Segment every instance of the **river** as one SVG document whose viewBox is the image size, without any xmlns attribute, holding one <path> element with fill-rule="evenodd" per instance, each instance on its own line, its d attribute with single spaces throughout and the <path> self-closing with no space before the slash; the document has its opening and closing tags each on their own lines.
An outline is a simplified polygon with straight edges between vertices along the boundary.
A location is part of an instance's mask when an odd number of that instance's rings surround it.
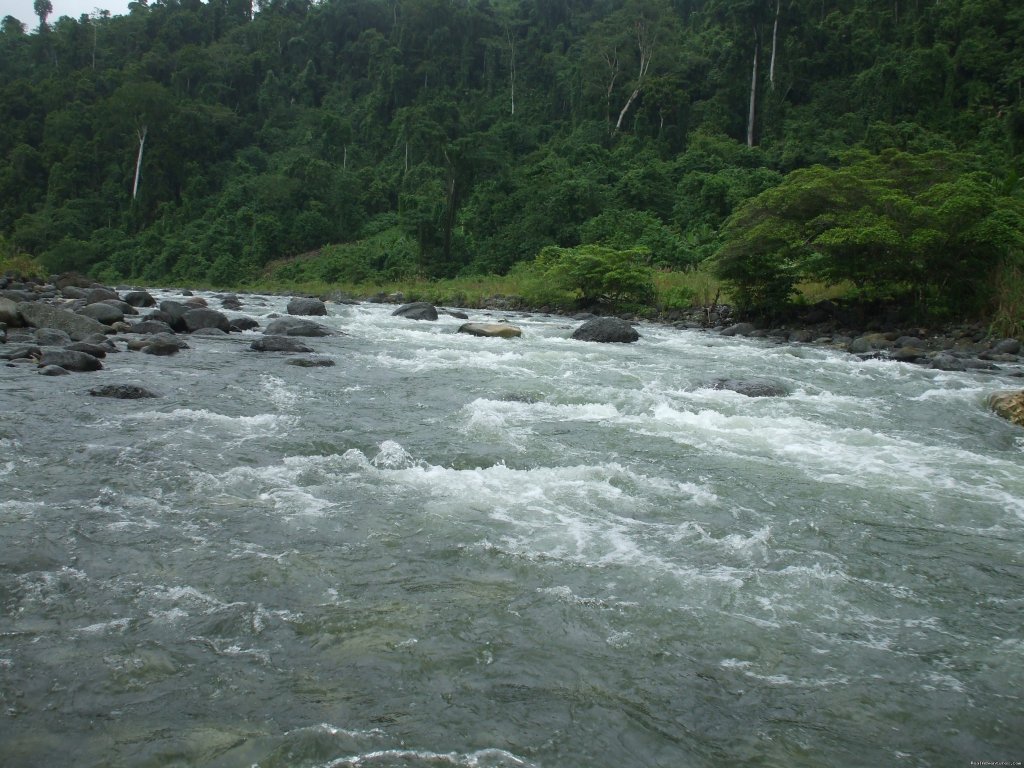
<svg viewBox="0 0 1024 768">
<path fill-rule="evenodd" d="M 100 372 L 47 379 L 26 368 L 0 368 L 0 760 L 4 766 L 472 767 L 939 766 L 1024 758 L 1024 433 L 985 409 L 989 391 L 1022 387 L 1013 371 L 952 373 L 851 356 L 835 350 L 642 325 L 636 345 L 571 341 L 574 320 L 473 311 L 474 320 L 506 317 L 524 330 L 520 340 L 486 339 L 455 333 L 461 319 L 418 322 L 390 315 L 392 306 L 335 304 L 322 322 L 346 334 L 307 341 L 336 367 L 286 366 L 287 355 L 249 351 L 258 332 L 189 340 L 192 348 L 170 358 L 120 352 Z M 708 386 L 718 378 L 769 379 L 790 394 L 755 398 Z M 96 383 L 140 383 L 162 393 L 159 399 L 115 400 L 87 395 Z M 251 296 L 242 311 L 265 325 L 286 299 Z"/>
</svg>

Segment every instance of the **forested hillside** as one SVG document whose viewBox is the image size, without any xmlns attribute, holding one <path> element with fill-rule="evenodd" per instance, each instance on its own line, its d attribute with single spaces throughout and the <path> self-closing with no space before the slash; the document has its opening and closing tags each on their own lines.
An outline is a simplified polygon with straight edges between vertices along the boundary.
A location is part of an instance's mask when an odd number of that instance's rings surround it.
<svg viewBox="0 0 1024 768">
<path fill-rule="evenodd" d="M 1019 275 L 1023 198 L 1018 180 L 1024 149 L 1024 5 L 1016 0 L 389 0 L 272 0 L 252 8 L 247 0 L 135 2 L 128 15 L 49 19 L 47 0 L 38 1 L 39 19 L 4 19 L 0 36 L 0 231 L 4 247 L 39 257 L 50 271 L 76 269 L 109 281 L 128 279 L 243 285 L 272 260 L 348 242 L 322 253 L 311 276 L 327 281 L 504 272 L 551 245 L 566 249 L 590 243 L 637 253 L 654 268 L 687 269 L 710 257 L 750 307 L 786 301 L 800 280 L 846 281 L 866 295 L 911 294 L 949 311 L 980 311 L 1007 269 Z"/>
</svg>

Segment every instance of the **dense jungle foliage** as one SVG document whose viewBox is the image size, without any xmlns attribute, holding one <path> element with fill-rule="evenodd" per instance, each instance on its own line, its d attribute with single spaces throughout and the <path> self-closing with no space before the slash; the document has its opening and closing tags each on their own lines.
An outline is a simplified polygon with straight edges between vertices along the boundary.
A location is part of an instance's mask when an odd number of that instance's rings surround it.
<svg viewBox="0 0 1024 768">
<path fill-rule="evenodd" d="M 52 20 L 49 0 L 36 0 L 36 20 L 3 18 L 0 46 L 0 248 L 37 257 L 50 271 L 79 270 L 111 283 L 128 279 L 241 287 L 266 277 L 269 264 L 277 280 L 341 282 L 506 273 L 514 268 L 557 279 L 583 297 L 651 300 L 649 270 L 685 270 L 709 263 L 748 309 L 775 311 L 793 300 L 805 280 L 839 286 L 865 300 L 899 302 L 931 315 L 995 315 L 1020 293 L 1024 246 L 1024 193 L 1018 181 L 1024 157 L 1024 5 L 1016 0 L 310 0 L 171 0 L 133 3 L 125 17 L 102 12 Z"/>
</svg>

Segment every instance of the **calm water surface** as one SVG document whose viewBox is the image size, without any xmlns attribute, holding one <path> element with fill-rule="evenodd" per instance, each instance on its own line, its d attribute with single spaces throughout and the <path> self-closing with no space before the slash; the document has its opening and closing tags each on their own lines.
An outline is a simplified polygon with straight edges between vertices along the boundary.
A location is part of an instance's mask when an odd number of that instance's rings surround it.
<svg viewBox="0 0 1024 768">
<path fill-rule="evenodd" d="M 985 410 L 987 392 L 1022 386 L 1011 374 L 945 373 L 831 351 L 643 326 L 637 345 L 602 345 L 571 341 L 571 320 L 509 315 L 525 332 L 518 341 L 457 336 L 457 318 L 420 323 L 390 316 L 391 306 L 332 306 L 327 324 L 347 334 L 308 342 L 337 366 L 311 369 L 285 365 L 286 355 L 249 352 L 255 333 L 191 340 L 192 349 L 167 359 L 122 351 L 101 372 L 49 379 L 24 369 L 0 368 L 0 757 L 3 766 L 224 766 L 565 768 L 599 766 L 967 766 L 972 760 L 1024 760 L 1024 433 Z M 782 398 L 751 398 L 707 386 L 724 377 L 772 379 L 791 393 Z M 161 399 L 125 401 L 89 397 L 90 386 L 136 382 L 161 391 Z M 244 311 L 265 324 L 285 299 L 247 297 Z"/>
</svg>

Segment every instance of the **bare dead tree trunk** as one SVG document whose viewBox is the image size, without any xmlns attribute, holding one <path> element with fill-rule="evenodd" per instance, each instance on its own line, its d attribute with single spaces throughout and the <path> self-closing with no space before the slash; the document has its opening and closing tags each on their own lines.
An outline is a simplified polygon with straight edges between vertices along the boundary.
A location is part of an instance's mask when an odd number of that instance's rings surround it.
<svg viewBox="0 0 1024 768">
<path fill-rule="evenodd" d="M 776 60 L 777 44 L 777 37 L 779 25 L 779 21 L 781 6 L 781 0 L 777 0 L 772 36 L 772 42 L 769 73 L 769 82 L 771 90 L 774 91 L 775 85 L 775 79 L 774 77 Z"/>
<path fill-rule="evenodd" d="M 515 111 L 515 94 L 516 72 L 515 42 L 512 37 L 510 28 L 506 25 L 506 35 L 509 46 L 510 54 L 510 115 L 514 117 Z"/>
<path fill-rule="evenodd" d="M 139 142 L 133 187 L 132 197 L 133 201 L 137 198 L 145 141 L 148 131 L 148 126 L 144 125 L 136 131 Z"/>
<path fill-rule="evenodd" d="M 634 89 L 620 112 L 615 128 L 615 133 L 619 132 L 626 115 L 633 104 L 640 94 L 650 65 L 653 51 L 653 37 L 650 33 L 646 20 L 641 19 L 636 22 L 636 33 L 640 64 L 638 75 Z"/>
<path fill-rule="evenodd" d="M 747 131 L 747 147 L 754 147 L 754 136 L 756 112 L 757 88 L 757 82 L 759 61 L 760 45 L 759 37 L 755 25 L 755 43 L 753 61 L 749 105 Z"/>
</svg>

